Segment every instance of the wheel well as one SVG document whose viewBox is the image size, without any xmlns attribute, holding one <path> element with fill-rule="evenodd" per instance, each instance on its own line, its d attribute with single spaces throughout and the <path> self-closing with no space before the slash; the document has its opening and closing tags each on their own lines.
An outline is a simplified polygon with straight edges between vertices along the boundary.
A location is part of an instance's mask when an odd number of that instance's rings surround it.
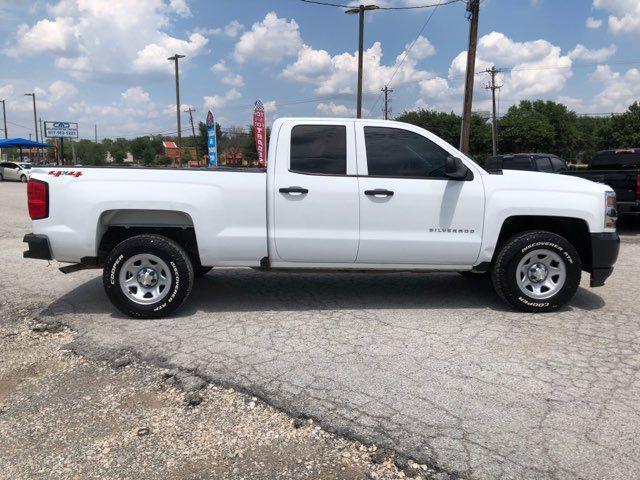
<svg viewBox="0 0 640 480">
<path fill-rule="evenodd" d="M 521 232 L 532 230 L 543 230 L 558 234 L 566 239 L 575 247 L 581 259 L 583 269 L 589 270 L 591 266 L 591 239 L 588 226 L 584 220 L 576 218 L 566 217 L 534 216 L 514 216 L 506 219 L 502 226 L 496 246 L 495 252 L 497 252 L 506 241 L 513 236 Z"/>
<path fill-rule="evenodd" d="M 103 266 L 109 254 L 116 245 L 129 238 L 143 234 L 155 234 L 164 236 L 173 240 L 184 248 L 191 259 L 193 263 L 194 267 L 201 265 L 194 227 L 145 226 L 107 226 L 105 231 L 101 238 L 98 250 L 98 263 Z"/>
</svg>

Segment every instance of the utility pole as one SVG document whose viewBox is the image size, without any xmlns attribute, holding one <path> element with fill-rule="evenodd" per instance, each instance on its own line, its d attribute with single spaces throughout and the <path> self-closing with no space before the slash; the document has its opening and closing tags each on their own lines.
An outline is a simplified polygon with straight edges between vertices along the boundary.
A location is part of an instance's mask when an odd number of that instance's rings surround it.
<svg viewBox="0 0 640 480">
<path fill-rule="evenodd" d="M 193 136 L 194 144 L 196 151 L 196 157 L 199 165 L 200 160 L 198 147 L 198 143 L 196 137 L 193 119 L 192 113 L 196 111 L 196 110 L 189 107 L 185 112 L 189 111 L 188 112 L 190 117 L 190 120 L 192 131 Z"/>
<path fill-rule="evenodd" d="M 5 104 L 6 100 L 2 99 L 4 100 L 0 100 L 0 102 L 2 102 L 3 111 L 4 127 L 4 131 L 5 139 L 9 138 L 8 137 L 7 123 L 6 116 L 6 109 Z"/>
<path fill-rule="evenodd" d="M 389 89 L 387 85 L 385 85 L 385 86 L 382 90 L 384 93 L 384 120 L 388 120 L 388 118 L 390 111 L 388 94 L 393 92 L 394 90 L 393 89 Z"/>
<path fill-rule="evenodd" d="M 37 142 L 39 141 L 38 132 L 37 112 L 36 109 L 36 99 L 35 92 L 31 93 L 26 93 L 23 95 L 27 96 L 31 96 L 33 101 L 34 122 L 35 134 L 35 141 Z"/>
<path fill-rule="evenodd" d="M 486 73 L 490 74 L 491 78 L 490 83 L 484 87 L 492 91 L 492 136 L 493 156 L 497 156 L 497 150 L 498 146 L 497 141 L 497 126 L 496 103 L 496 90 L 498 90 L 504 85 L 496 85 L 496 75 L 502 72 L 500 69 L 496 69 L 494 65 L 493 68 L 485 70 L 485 74 Z"/>
<path fill-rule="evenodd" d="M 97 128 L 97 124 L 94 124 L 94 140 L 96 144 L 98 143 Z"/>
<path fill-rule="evenodd" d="M 181 116 L 180 103 L 179 80 L 179 59 L 186 57 L 183 55 L 175 54 L 167 59 L 174 61 L 175 65 L 175 73 L 176 95 L 176 101 L 177 123 L 177 130 L 178 139 L 177 143 L 178 149 L 178 160 L 179 166 L 182 166 L 181 153 Z"/>
<path fill-rule="evenodd" d="M 378 9 L 379 7 L 375 5 L 359 5 L 359 7 L 351 9 L 345 11 L 346 14 L 359 14 L 359 30 L 358 67 L 357 90 L 357 118 L 362 118 L 362 90 L 363 68 L 363 45 L 364 23 L 364 12 Z"/>
<path fill-rule="evenodd" d="M 470 26 L 467 56 L 465 91 L 462 118 L 462 122 L 460 142 L 460 149 L 463 153 L 468 154 L 469 150 L 471 119 L 475 70 L 475 66 L 477 43 L 479 8 L 480 0 L 467 0 L 467 4 L 466 9 L 470 16 Z"/>
</svg>

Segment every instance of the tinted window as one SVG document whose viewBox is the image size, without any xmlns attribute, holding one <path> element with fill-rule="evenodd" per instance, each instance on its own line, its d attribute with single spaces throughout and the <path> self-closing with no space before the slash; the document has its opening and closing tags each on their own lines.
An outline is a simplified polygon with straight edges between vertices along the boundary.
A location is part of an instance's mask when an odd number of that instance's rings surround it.
<svg viewBox="0 0 640 480">
<path fill-rule="evenodd" d="M 18 168 L 16 164 L 9 162 L 5 164 L 6 169 L 7 168 L 14 169 Z"/>
<path fill-rule="evenodd" d="M 532 170 L 531 161 L 528 156 L 517 156 L 510 159 L 505 159 L 503 162 L 503 169 L 520 170 Z"/>
<path fill-rule="evenodd" d="M 336 175 L 346 175 L 346 127 L 330 125 L 299 125 L 292 128 L 291 139 L 290 169 L 297 172 Z"/>
<path fill-rule="evenodd" d="M 537 170 L 541 172 L 544 172 L 553 173 L 553 168 L 550 159 L 546 157 L 542 157 L 540 158 L 536 158 L 535 161 L 537 166 Z"/>
<path fill-rule="evenodd" d="M 446 160 L 449 155 L 445 150 L 421 135 L 406 130 L 382 127 L 364 127 L 367 156 L 368 172 L 371 176 L 432 177 L 444 177 L 444 172 Z"/>
<path fill-rule="evenodd" d="M 609 168 L 613 169 L 636 168 L 640 165 L 640 150 L 634 149 L 626 150 L 605 151 L 599 152 L 589 161 L 589 168 L 595 169 L 600 168 L 604 169 Z"/>
<path fill-rule="evenodd" d="M 491 157 L 486 160 L 485 164 L 485 168 L 488 170 L 500 170 L 502 162 L 500 158 L 498 157 Z"/>
<path fill-rule="evenodd" d="M 563 160 L 557 157 L 551 157 L 551 161 L 554 171 L 563 171 L 567 169 L 566 164 Z"/>
</svg>

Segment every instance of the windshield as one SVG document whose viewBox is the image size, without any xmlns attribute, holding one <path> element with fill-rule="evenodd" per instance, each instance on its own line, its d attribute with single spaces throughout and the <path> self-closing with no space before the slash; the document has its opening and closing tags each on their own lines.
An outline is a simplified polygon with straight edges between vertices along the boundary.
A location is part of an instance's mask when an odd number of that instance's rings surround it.
<svg viewBox="0 0 640 480">
<path fill-rule="evenodd" d="M 31 169 L 32 167 L 33 166 L 29 163 L 19 163 L 19 166 L 23 168 L 24 169 Z"/>
</svg>

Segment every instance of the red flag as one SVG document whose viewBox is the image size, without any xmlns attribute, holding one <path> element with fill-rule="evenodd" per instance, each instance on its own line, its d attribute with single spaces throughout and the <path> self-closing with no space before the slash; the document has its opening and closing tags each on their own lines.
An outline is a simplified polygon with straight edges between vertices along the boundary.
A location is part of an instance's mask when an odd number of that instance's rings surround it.
<svg viewBox="0 0 640 480">
<path fill-rule="evenodd" d="M 260 166 L 264 167 L 266 166 L 267 154 L 266 126 L 266 117 L 262 101 L 258 99 L 255 103 L 254 108 L 253 124 L 254 130 L 254 138 L 258 156 L 258 161 Z"/>
</svg>

